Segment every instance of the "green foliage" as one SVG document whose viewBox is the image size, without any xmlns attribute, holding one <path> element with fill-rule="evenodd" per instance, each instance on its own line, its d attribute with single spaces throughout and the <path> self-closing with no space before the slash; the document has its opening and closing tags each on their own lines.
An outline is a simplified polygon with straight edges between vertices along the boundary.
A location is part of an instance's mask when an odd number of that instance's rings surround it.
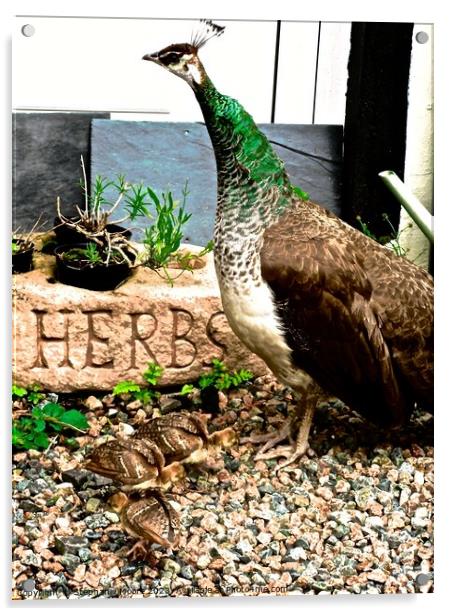
<svg viewBox="0 0 452 616">
<path fill-rule="evenodd" d="M 83 250 L 83 254 L 88 261 L 92 264 L 98 264 L 102 262 L 102 258 L 96 245 L 96 244 L 91 242 L 87 244 L 87 247 Z"/>
<path fill-rule="evenodd" d="M 141 390 L 141 387 L 136 383 L 132 381 L 122 381 L 115 386 L 111 392 L 115 395 L 126 394 L 138 392 Z"/>
<path fill-rule="evenodd" d="M 27 394 L 27 390 L 14 384 L 12 386 L 12 395 L 13 397 L 22 398 L 26 396 Z"/>
<path fill-rule="evenodd" d="M 183 227 L 192 215 L 185 212 L 186 199 L 189 193 L 186 183 L 182 192 L 183 196 L 183 200 L 180 206 L 178 201 L 174 201 L 171 191 L 163 192 L 161 201 L 157 195 L 149 186 L 146 191 L 154 204 L 156 212 L 156 218 L 154 222 L 144 230 L 144 237 L 143 241 L 146 251 L 146 263 L 149 267 L 154 268 L 163 267 L 167 265 L 171 256 L 179 249 L 183 235 Z"/>
<path fill-rule="evenodd" d="M 84 266 L 93 267 L 97 265 L 111 263 L 120 263 L 124 261 L 124 258 L 119 251 L 114 248 L 102 247 L 99 249 L 95 243 L 91 242 L 87 244 L 86 248 L 75 247 L 71 248 L 62 254 L 63 260 L 70 262 L 76 262 L 78 266 Z"/>
<path fill-rule="evenodd" d="M 139 216 L 151 216 L 148 207 L 152 203 L 147 199 L 150 189 L 141 184 L 131 186 L 131 194 L 127 194 L 124 204 L 124 208 L 128 213 L 131 221 L 133 221 Z"/>
<path fill-rule="evenodd" d="M 361 216 L 356 216 L 356 220 L 359 222 L 361 232 L 368 237 L 376 241 L 378 241 L 377 237 L 375 235 L 370 229 L 366 223 L 362 220 Z"/>
<path fill-rule="evenodd" d="M 212 359 L 212 370 L 203 374 L 199 379 L 198 383 L 200 388 L 203 389 L 212 385 L 217 389 L 221 391 L 227 390 L 238 386 L 252 378 L 253 374 L 249 371 L 242 369 L 238 371 L 229 372 L 223 362 L 217 359 Z"/>
<path fill-rule="evenodd" d="M 39 385 L 35 384 L 28 390 L 22 387 L 12 384 L 12 398 L 24 398 L 33 405 L 38 403 L 45 398 L 45 394 L 41 392 Z"/>
<path fill-rule="evenodd" d="M 153 399 L 159 397 L 159 393 L 147 387 L 142 387 L 133 381 L 124 381 L 119 383 L 113 388 L 112 392 L 114 395 L 127 394 L 131 394 L 135 400 L 139 400 L 144 404 L 148 404 Z M 149 362 L 148 367 L 143 374 L 143 377 L 150 386 L 156 386 L 164 370 L 161 366 L 153 362 Z"/>
<path fill-rule="evenodd" d="M 145 187 L 141 184 L 132 184 L 127 181 L 124 175 L 118 174 L 115 181 L 97 174 L 90 191 L 87 182 L 87 177 L 83 157 L 81 157 L 81 164 L 83 176 L 79 183 L 84 196 L 84 207 L 80 208 L 76 205 L 79 215 L 79 219 L 75 225 L 78 231 L 89 237 L 94 233 L 98 239 L 102 241 L 106 240 L 105 234 L 107 225 L 120 203 L 124 198 L 124 205 L 127 215 L 118 221 L 114 221 L 115 225 L 128 219 L 133 221 L 136 216 L 149 214 L 147 207 L 150 203 Z M 57 210 L 60 215 L 60 207 L 57 201 Z M 106 195 L 112 193 L 113 199 Z M 107 242 L 109 250 L 111 245 Z"/>
<path fill-rule="evenodd" d="M 163 373 L 164 369 L 157 364 L 153 362 L 149 362 L 146 370 L 143 374 L 144 379 L 151 385 L 155 386 L 158 382 Z"/>
<path fill-rule="evenodd" d="M 108 179 L 100 175 L 96 175 L 94 182 L 92 186 L 91 194 L 90 195 L 86 185 L 86 177 L 80 180 L 80 186 L 86 198 L 88 207 L 88 217 L 92 222 L 97 221 L 102 217 L 103 209 L 114 207 L 116 202 L 122 199 L 130 189 L 131 185 L 127 183 L 124 176 L 119 174 L 116 181 Z M 118 195 L 115 202 L 108 200 L 105 196 L 106 191 L 112 187 L 116 189 Z M 82 167 L 84 172 L 84 167 L 82 162 Z"/>
<path fill-rule="evenodd" d="M 61 433 L 63 430 L 70 429 L 80 432 L 84 432 L 89 426 L 85 416 L 79 411 L 75 409 L 67 410 L 59 404 L 49 402 L 41 407 L 34 407 L 29 415 L 21 417 L 13 422 L 12 433 L 12 440 L 13 446 L 22 449 L 46 449 L 49 445 L 49 437 L 47 430 L 52 430 L 57 433 Z"/>
<path fill-rule="evenodd" d="M 179 394 L 180 395 L 187 395 L 193 392 L 194 388 L 194 385 L 192 384 L 184 384 Z"/>
<path fill-rule="evenodd" d="M 20 247 L 18 243 L 16 241 L 12 240 L 12 254 L 16 254 L 20 251 Z"/>
<path fill-rule="evenodd" d="M 360 230 L 368 237 L 381 244 L 389 247 L 399 256 L 403 256 L 406 254 L 406 250 L 400 245 L 400 232 L 395 229 L 387 213 L 383 213 L 382 218 L 387 224 L 389 228 L 389 234 L 378 237 L 372 232 L 367 224 L 362 220 L 361 216 L 357 216 L 356 219 L 360 226 Z"/>
<path fill-rule="evenodd" d="M 209 240 L 209 241 L 206 245 L 200 252 L 195 254 L 190 252 L 176 253 L 173 257 L 174 259 L 181 268 L 186 271 L 193 271 L 192 261 L 197 258 L 201 258 L 213 250 L 214 244 L 213 240 Z"/>
</svg>

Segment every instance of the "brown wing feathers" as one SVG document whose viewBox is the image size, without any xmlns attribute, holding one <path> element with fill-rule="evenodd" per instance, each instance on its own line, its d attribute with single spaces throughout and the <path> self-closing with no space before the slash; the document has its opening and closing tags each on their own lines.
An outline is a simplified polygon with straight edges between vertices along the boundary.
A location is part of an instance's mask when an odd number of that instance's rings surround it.
<svg viewBox="0 0 452 616">
<path fill-rule="evenodd" d="M 292 350 L 293 362 L 307 372 L 326 390 L 378 423 L 399 423 L 409 415 L 416 392 L 423 399 L 422 389 L 432 389 L 421 376 L 432 374 L 428 365 L 432 355 L 429 340 L 431 333 L 431 313 L 429 305 L 432 281 L 429 275 L 407 261 L 396 256 L 313 203 L 296 205 L 266 231 L 261 255 L 262 275 L 274 292 L 280 317 L 285 328 L 287 341 Z"/>
</svg>

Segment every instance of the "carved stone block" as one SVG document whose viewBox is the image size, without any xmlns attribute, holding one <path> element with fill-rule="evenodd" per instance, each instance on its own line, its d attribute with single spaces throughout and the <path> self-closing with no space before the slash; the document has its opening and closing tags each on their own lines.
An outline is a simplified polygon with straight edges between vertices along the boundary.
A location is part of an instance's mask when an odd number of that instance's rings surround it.
<svg viewBox="0 0 452 616">
<path fill-rule="evenodd" d="M 143 384 L 142 374 L 150 361 L 155 362 L 165 368 L 160 385 L 181 384 L 195 380 L 208 368 L 212 358 L 220 358 L 230 369 L 247 368 L 257 375 L 266 372 L 265 364 L 242 345 L 230 329 L 223 312 L 211 254 L 206 257 L 206 266 L 191 273 L 183 272 L 172 287 L 155 272 L 141 267 L 136 269 L 129 280 L 114 291 L 96 292 L 57 283 L 53 277 L 54 257 L 39 254 L 35 259 L 35 271 L 14 276 L 13 287 L 14 312 L 13 317 L 14 346 L 13 351 L 13 381 L 24 388 L 38 383 L 43 389 L 58 392 L 81 390 L 111 390 L 119 381 L 130 380 Z"/>
</svg>

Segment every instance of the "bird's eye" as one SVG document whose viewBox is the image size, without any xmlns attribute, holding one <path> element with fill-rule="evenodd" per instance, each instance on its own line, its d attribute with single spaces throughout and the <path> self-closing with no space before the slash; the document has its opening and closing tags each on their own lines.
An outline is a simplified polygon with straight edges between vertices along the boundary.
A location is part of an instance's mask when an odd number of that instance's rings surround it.
<svg viewBox="0 0 452 616">
<path fill-rule="evenodd" d="M 166 65 L 178 63 L 180 59 L 181 55 L 179 53 L 175 52 L 168 52 L 160 56 L 160 60 Z"/>
</svg>

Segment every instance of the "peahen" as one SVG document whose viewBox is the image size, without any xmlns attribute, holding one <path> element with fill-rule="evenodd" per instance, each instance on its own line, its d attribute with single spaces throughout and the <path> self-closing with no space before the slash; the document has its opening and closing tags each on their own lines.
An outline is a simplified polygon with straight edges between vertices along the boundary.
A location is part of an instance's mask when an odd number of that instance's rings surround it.
<svg viewBox="0 0 452 616">
<path fill-rule="evenodd" d="M 307 451 L 310 425 L 317 402 L 324 396 L 335 396 L 373 422 L 385 426 L 399 425 L 408 420 L 416 403 L 433 411 L 433 281 L 428 273 L 369 238 L 308 198 L 301 189 L 292 186 L 283 163 L 273 150 L 269 142 L 239 102 L 218 92 L 205 70 L 198 56 L 199 49 L 210 39 L 221 34 L 225 28 L 204 20 L 190 43 L 174 44 L 144 57 L 185 80 L 192 88 L 202 111 L 216 156 L 218 193 L 214 238 L 215 265 L 225 313 L 232 329 L 245 345 L 263 359 L 280 381 L 289 386 L 300 396 L 296 414 L 299 424 L 296 444 L 267 450 L 291 435 L 292 421 L 290 417 L 279 432 L 257 436 L 254 441 L 265 443 L 256 458 L 283 456 L 286 460 L 280 467 L 295 461 Z"/>
</svg>

